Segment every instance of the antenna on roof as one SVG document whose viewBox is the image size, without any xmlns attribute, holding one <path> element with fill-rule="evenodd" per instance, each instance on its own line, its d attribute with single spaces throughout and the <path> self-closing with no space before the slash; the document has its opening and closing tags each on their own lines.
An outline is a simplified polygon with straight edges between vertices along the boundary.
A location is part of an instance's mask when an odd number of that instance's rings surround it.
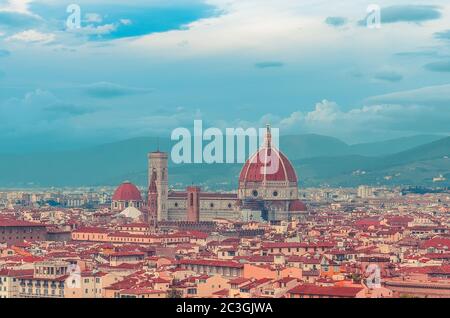
<svg viewBox="0 0 450 318">
<path fill-rule="evenodd" d="M 160 150 L 159 139 L 159 135 L 157 138 L 157 152 L 161 151 Z"/>
</svg>

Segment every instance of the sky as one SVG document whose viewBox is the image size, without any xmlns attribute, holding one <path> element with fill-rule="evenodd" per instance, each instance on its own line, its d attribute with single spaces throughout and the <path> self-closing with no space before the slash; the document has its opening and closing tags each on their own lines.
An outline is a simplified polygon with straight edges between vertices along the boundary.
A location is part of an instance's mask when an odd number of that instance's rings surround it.
<svg viewBox="0 0 450 318">
<path fill-rule="evenodd" d="M 339 138 L 349 143 L 369 142 L 419 134 L 450 135 L 450 3 L 446 0 L 416 1 L 392 1 L 248 0 L 0 0 L 0 153 L 11 153 L 71 149 L 142 136 L 170 137 L 171 130 L 180 127 L 192 128 L 194 119 L 202 119 L 205 126 L 222 128 L 261 127 L 268 123 L 280 129 L 281 134 L 315 133 Z M 368 6 L 375 3 L 381 8 L 381 28 L 367 28 Z M 71 3 L 80 6 L 80 28 L 68 28 L 66 22 L 71 13 L 66 10 Z"/>
</svg>

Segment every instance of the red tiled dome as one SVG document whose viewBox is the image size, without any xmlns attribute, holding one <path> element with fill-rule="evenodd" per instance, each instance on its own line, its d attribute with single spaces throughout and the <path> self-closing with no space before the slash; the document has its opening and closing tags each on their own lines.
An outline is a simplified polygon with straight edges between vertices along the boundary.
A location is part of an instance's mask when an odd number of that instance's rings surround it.
<svg viewBox="0 0 450 318">
<path fill-rule="evenodd" d="M 269 147 L 265 147 L 261 149 L 248 160 L 243 167 L 240 174 L 239 182 L 261 182 L 265 180 L 268 181 L 285 181 L 297 183 L 298 180 L 295 171 L 290 162 L 284 154 L 269 145 Z M 278 169 L 272 172 L 270 171 L 272 159 L 278 160 Z"/>
<path fill-rule="evenodd" d="M 126 181 L 127 182 L 122 183 L 116 190 L 112 198 L 113 201 L 142 201 L 142 197 L 140 192 L 136 186 L 130 182 Z"/>
</svg>

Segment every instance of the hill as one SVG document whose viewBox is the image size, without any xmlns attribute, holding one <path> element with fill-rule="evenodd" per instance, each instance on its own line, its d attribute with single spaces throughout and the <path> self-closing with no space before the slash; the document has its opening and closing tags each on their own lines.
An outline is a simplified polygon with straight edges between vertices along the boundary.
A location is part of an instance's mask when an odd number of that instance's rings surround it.
<svg viewBox="0 0 450 318">
<path fill-rule="evenodd" d="M 396 148 L 405 148 L 398 139 L 387 141 L 384 149 L 382 143 L 354 145 L 349 145 L 335 138 L 317 135 L 300 135 L 298 136 L 283 136 L 280 141 L 281 148 L 289 157 L 297 169 L 302 185 L 311 186 L 326 184 L 341 186 L 365 183 L 376 184 L 393 184 L 400 182 L 407 184 L 429 184 L 434 177 L 441 173 L 445 174 L 450 171 L 449 162 L 444 156 L 450 156 L 450 137 L 444 138 L 394 153 L 368 157 L 367 152 L 377 154 L 392 151 Z M 152 137 L 142 137 L 73 151 L 12 155 L 0 155 L 0 187 L 46 187 L 116 185 L 122 181 L 128 179 L 141 185 L 146 185 L 147 152 L 158 147 L 163 150 L 171 149 L 173 142 Z M 202 164 L 176 165 L 170 164 L 170 175 L 172 184 L 180 187 L 194 182 L 212 188 L 234 189 L 242 164 L 216 164 L 210 165 Z M 438 137 L 434 136 L 418 136 L 414 138 L 410 136 L 406 145 L 414 145 Z"/>
</svg>

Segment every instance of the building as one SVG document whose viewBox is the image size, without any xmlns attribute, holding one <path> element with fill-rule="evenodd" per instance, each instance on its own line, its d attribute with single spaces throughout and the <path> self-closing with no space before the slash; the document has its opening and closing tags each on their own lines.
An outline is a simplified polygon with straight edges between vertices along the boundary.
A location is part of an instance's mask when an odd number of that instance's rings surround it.
<svg viewBox="0 0 450 318">
<path fill-rule="evenodd" d="M 8 269 L 0 269 L 0 298 L 17 298 L 19 295 L 19 278 L 33 274 L 33 270 Z"/>
<path fill-rule="evenodd" d="M 247 210 L 261 211 L 263 219 L 270 220 L 288 219 L 306 210 L 305 204 L 299 200 L 298 189 L 298 180 L 296 172 L 289 160 L 283 153 L 273 146 L 271 132 L 268 125 L 263 147 L 250 157 L 244 165 L 241 171 L 239 179 L 238 197 L 240 204 L 240 208 Z"/>
<path fill-rule="evenodd" d="M 11 219 L 0 219 L 0 242 L 9 244 L 10 245 L 20 243 L 24 241 L 42 241 L 46 240 L 47 231 L 45 225 L 31 222 Z"/>
<path fill-rule="evenodd" d="M 148 156 L 149 161 L 148 164 L 148 181 L 149 189 L 153 181 L 156 187 L 157 201 L 157 220 L 160 221 L 165 220 L 169 220 L 168 211 L 168 153 L 158 151 L 150 153 Z"/>
<path fill-rule="evenodd" d="M 66 285 L 66 281 L 69 277 L 69 267 L 70 263 L 62 261 L 46 261 L 42 262 L 36 262 L 34 265 L 34 270 L 31 274 L 22 276 L 18 278 L 19 284 L 19 290 L 18 294 L 20 298 L 64 298 L 65 294 L 64 292 Z"/>
<path fill-rule="evenodd" d="M 116 212 L 120 212 L 129 207 L 133 207 L 139 209 L 144 208 L 144 202 L 142 198 L 141 193 L 137 187 L 129 181 L 125 181 L 117 188 L 113 195 L 112 200 L 111 207 L 112 211 Z"/>
<path fill-rule="evenodd" d="M 306 205 L 299 200 L 297 175 L 292 165 L 285 155 L 273 146 L 271 132 L 268 125 L 264 144 L 244 165 L 240 174 L 237 193 L 204 192 L 198 187 L 192 186 L 183 191 L 171 191 L 168 187 L 168 154 L 158 151 L 149 154 L 147 208 L 149 222 L 155 225 L 154 219 L 160 221 L 188 221 L 192 222 L 209 221 L 220 218 L 234 220 L 244 219 L 249 220 L 279 220 L 288 219 L 299 215 L 307 210 Z"/>
<path fill-rule="evenodd" d="M 363 185 L 361 186 L 359 186 L 357 190 L 357 196 L 360 198 L 364 198 L 362 199 L 368 198 L 372 198 L 374 193 L 373 192 L 373 188 Z"/>
<path fill-rule="evenodd" d="M 347 287 L 329 286 L 303 285 L 299 285 L 288 291 L 288 297 L 291 298 L 366 298 L 366 291 L 363 286 L 359 287 Z"/>
</svg>

